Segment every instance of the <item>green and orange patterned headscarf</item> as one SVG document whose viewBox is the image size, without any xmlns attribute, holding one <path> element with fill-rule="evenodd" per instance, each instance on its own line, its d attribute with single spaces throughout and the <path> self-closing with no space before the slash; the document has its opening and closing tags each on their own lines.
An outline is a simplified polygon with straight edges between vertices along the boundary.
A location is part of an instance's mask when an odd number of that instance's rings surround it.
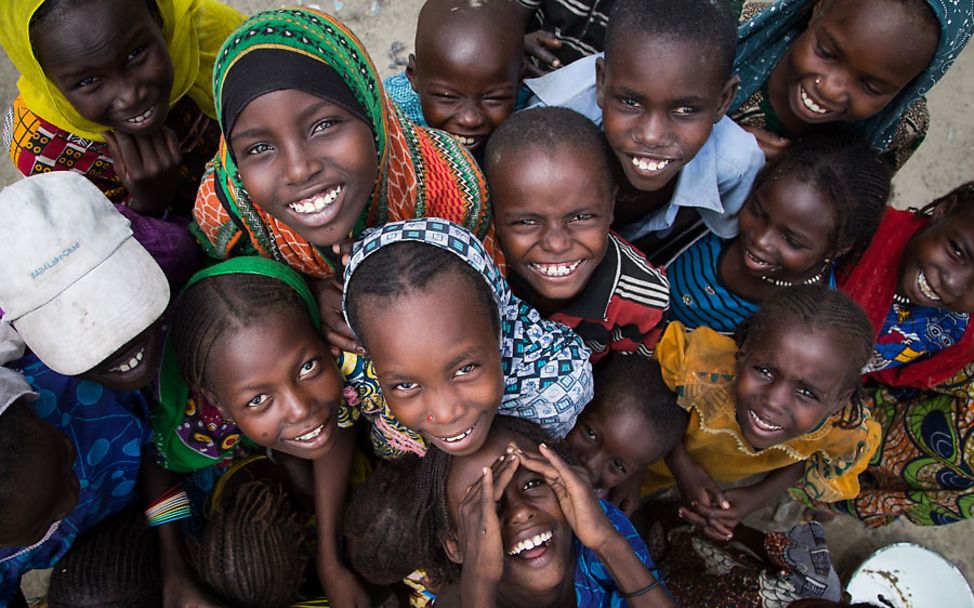
<svg viewBox="0 0 974 608">
<path fill-rule="evenodd" d="M 374 134 L 379 175 L 368 205 L 351 236 L 355 238 L 364 227 L 420 217 L 438 217 L 460 224 L 487 242 L 488 250 L 493 253 L 485 179 L 469 153 L 447 133 L 416 126 L 403 116 L 385 93 L 376 70 L 360 40 L 337 19 L 305 7 L 262 12 L 247 20 L 225 43 L 214 66 L 214 96 L 218 120 L 225 126 L 224 92 L 229 82 L 241 74 L 233 69 L 247 54 L 269 50 L 298 54 L 320 63 L 323 79 L 337 74 L 351 93 Z M 227 132 L 205 176 L 194 209 L 196 235 L 211 256 L 219 259 L 255 253 L 287 263 L 298 271 L 314 277 L 334 276 L 333 260 L 283 222 L 273 217 L 248 196 L 226 141 Z M 283 61 L 276 68 L 286 71 L 292 62 Z M 294 77 L 307 80 L 307 72 Z M 240 94 L 238 81 L 233 94 Z"/>
</svg>

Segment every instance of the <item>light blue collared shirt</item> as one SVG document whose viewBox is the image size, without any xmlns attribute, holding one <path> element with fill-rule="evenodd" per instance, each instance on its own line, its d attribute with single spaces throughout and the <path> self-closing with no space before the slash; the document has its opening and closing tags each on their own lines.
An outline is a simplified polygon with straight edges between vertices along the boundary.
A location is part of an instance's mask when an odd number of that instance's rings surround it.
<svg viewBox="0 0 974 608">
<path fill-rule="evenodd" d="M 737 216 L 765 159 L 754 137 L 726 116 L 715 124 L 710 136 L 693 159 L 688 162 L 678 174 L 673 196 L 666 206 L 617 231 L 627 240 L 634 241 L 652 233 L 665 238 L 671 229 L 679 211 L 683 207 L 696 208 L 709 230 L 726 240 L 738 234 Z M 596 101 L 595 62 L 602 54 L 585 57 L 539 78 L 525 80 L 525 84 L 533 93 L 526 107 L 559 106 L 575 110 L 602 127 L 602 112 Z"/>
</svg>

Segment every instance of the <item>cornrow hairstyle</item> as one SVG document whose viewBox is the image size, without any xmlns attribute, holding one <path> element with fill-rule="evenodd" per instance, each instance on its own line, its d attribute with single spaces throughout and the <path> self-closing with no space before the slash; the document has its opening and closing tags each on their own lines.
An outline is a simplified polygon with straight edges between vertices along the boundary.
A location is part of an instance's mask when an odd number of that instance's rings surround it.
<svg viewBox="0 0 974 608">
<path fill-rule="evenodd" d="M 974 210 L 974 180 L 961 185 L 918 210 L 913 210 L 917 213 L 928 216 L 935 220 L 941 219 L 957 213 L 968 213 Z"/>
<path fill-rule="evenodd" d="M 755 181 L 752 192 L 756 191 L 768 182 L 786 175 L 815 189 L 831 207 L 836 226 L 830 237 L 830 246 L 834 251 L 849 248 L 849 253 L 843 256 L 843 265 L 853 264 L 869 245 L 879 225 L 891 191 L 892 171 L 866 142 L 840 127 L 830 127 L 819 130 L 792 143 L 779 158 L 764 167 Z"/>
<path fill-rule="evenodd" d="M 199 539 L 188 541 L 191 560 L 202 581 L 223 599 L 240 608 L 283 608 L 296 601 L 304 577 L 306 562 L 299 548 L 306 536 L 298 511 L 281 483 L 265 479 L 258 479 L 241 485 L 232 501 L 217 508 Z"/>
<path fill-rule="evenodd" d="M 449 284 L 454 291 L 464 285 L 476 292 L 476 301 L 482 315 L 490 320 L 494 333 L 500 333 L 500 323 L 498 306 L 490 289 L 483 277 L 456 255 L 433 245 L 416 242 L 401 242 L 385 246 L 365 258 L 345 287 L 349 323 L 353 331 L 367 349 L 368 334 L 363 330 L 363 308 L 372 308 L 377 304 L 385 307 L 402 298 L 424 290 L 435 280 L 441 277 L 456 278 Z"/>
<path fill-rule="evenodd" d="M 71 548 L 53 568 L 47 600 L 50 608 L 161 608 L 162 592 L 157 534 L 147 526 L 140 508 L 133 507 L 103 521 L 76 539 Z"/>
<path fill-rule="evenodd" d="M 416 498 L 416 489 L 410 481 L 415 478 L 420 458 L 413 453 L 395 460 L 382 462 L 377 470 L 361 485 L 353 493 L 349 504 L 345 511 L 344 531 L 346 539 L 346 548 L 350 566 L 366 580 L 377 585 L 389 585 L 401 580 L 421 566 L 416 554 L 417 534 L 416 522 L 410 516 L 411 511 L 403 505 L 414 505 Z"/>
<path fill-rule="evenodd" d="M 859 372 L 868 361 L 873 351 L 873 333 L 870 321 L 859 305 L 843 293 L 821 286 L 799 285 L 784 288 L 763 303 L 760 309 L 737 328 L 735 339 L 741 352 L 745 352 L 753 342 L 760 340 L 774 328 L 783 327 L 797 327 L 809 333 L 825 333 L 841 344 L 848 360 L 847 387 L 854 389 L 849 407 L 844 408 L 836 424 L 841 428 L 854 428 L 862 422 L 865 412 Z"/>
<path fill-rule="evenodd" d="M 35 441 L 39 434 L 39 420 L 27 400 L 20 398 L 10 405 L 0 416 L 0 504 L 8 504 L 8 497 L 17 490 L 19 463 L 26 459 L 40 457 L 32 447 L 39 444 Z"/>
<path fill-rule="evenodd" d="M 183 378 L 191 388 L 206 388 L 206 370 L 211 352 L 221 337 L 237 330 L 259 324 L 271 314 L 281 313 L 292 314 L 308 321 L 309 327 L 313 325 L 307 306 L 299 294 L 283 281 L 269 276 L 240 273 L 208 277 L 186 289 L 179 297 L 174 307 L 169 339 L 181 366 Z"/>
<path fill-rule="evenodd" d="M 609 58 L 617 46 L 631 44 L 631 36 L 638 36 L 645 40 L 666 39 L 692 43 L 700 46 L 699 53 L 706 54 L 712 64 L 718 67 L 722 85 L 730 78 L 737 44 L 738 15 L 727 0 L 684 0 L 677 2 L 670 0 L 617 0 L 610 14 L 605 36 L 605 56 Z"/>
<path fill-rule="evenodd" d="M 488 140 L 485 152 L 486 173 L 489 183 L 496 179 L 497 166 L 510 156 L 527 151 L 552 157 L 571 153 L 571 151 L 589 151 L 588 159 L 595 161 L 594 170 L 609 194 L 613 187 L 613 177 L 610 161 L 612 154 L 604 134 L 591 120 L 574 110 L 554 106 L 517 111 L 500 124 Z M 515 155 L 515 160 L 509 162 L 520 163 Z"/>
<path fill-rule="evenodd" d="M 677 404 L 677 395 L 663 382 L 661 367 L 657 361 L 638 356 L 614 354 L 602 362 L 594 370 L 595 397 L 585 410 L 604 418 L 609 418 L 618 412 L 631 412 L 640 417 L 653 432 L 651 439 L 662 454 L 668 453 L 685 434 L 690 415 Z"/>
</svg>

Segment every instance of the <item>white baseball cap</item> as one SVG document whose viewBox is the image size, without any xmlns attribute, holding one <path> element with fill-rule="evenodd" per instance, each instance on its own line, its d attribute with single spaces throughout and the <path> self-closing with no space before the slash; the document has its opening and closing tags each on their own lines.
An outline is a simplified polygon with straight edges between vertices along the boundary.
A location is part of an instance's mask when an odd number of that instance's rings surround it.
<svg viewBox="0 0 974 608">
<path fill-rule="evenodd" d="M 28 177 L 0 191 L 0 307 L 31 350 L 52 370 L 67 375 L 77 375 L 95 367 L 157 320 L 169 304 L 170 291 L 166 277 L 151 255 L 133 238 L 130 224 L 94 184 L 75 172 L 59 171 Z"/>
</svg>

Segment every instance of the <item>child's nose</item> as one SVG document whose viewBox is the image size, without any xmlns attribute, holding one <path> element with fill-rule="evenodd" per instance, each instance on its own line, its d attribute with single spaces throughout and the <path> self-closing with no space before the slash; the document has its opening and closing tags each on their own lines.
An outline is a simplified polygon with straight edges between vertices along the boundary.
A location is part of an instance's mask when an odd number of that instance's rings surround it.
<svg viewBox="0 0 974 608">
<path fill-rule="evenodd" d="M 297 185 L 303 184 L 307 182 L 321 171 L 322 167 L 322 163 L 312 155 L 306 153 L 302 147 L 293 145 L 288 146 L 283 146 L 284 154 L 282 155 L 285 161 L 285 166 L 283 170 L 283 174 L 286 183 Z"/>
<path fill-rule="evenodd" d="M 547 229 L 543 236 L 542 243 L 545 250 L 555 253 L 561 253 L 568 250 L 571 246 L 571 240 L 562 228 L 558 227 Z"/>
<path fill-rule="evenodd" d="M 506 488 L 500 504 L 500 517 L 502 521 L 508 524 L 523 524 L 529 522 L 535 516 L 535 510 L 522 494 L 517 484 L 512 483 Z"/>
<path fill-rule="evenodd" d="M 475 103 L 466 103 L 461 109 L 457 116 L 457 122 L 462 126 L 469 129 L 473 129 L 481 126 L 484 122 L 484 114 Z"/>
<path fill-rule="evenodd" d="M 831 103 L 840 103 L 844 102 L 847 96 L 850 83 L 850 77 L 844 70 L 833 70 L 823 76 L 818 88 L 824 102 Z"/>
<path fill-rule="evenodd" d="M 670 143 L 669 130 L 669 121 L 663 113 L 659 112 L 646 112 L 633 131 L 632 138 L 638 144 L 649 147 L 653 147 L 667 145 Z"/>
</svg>

